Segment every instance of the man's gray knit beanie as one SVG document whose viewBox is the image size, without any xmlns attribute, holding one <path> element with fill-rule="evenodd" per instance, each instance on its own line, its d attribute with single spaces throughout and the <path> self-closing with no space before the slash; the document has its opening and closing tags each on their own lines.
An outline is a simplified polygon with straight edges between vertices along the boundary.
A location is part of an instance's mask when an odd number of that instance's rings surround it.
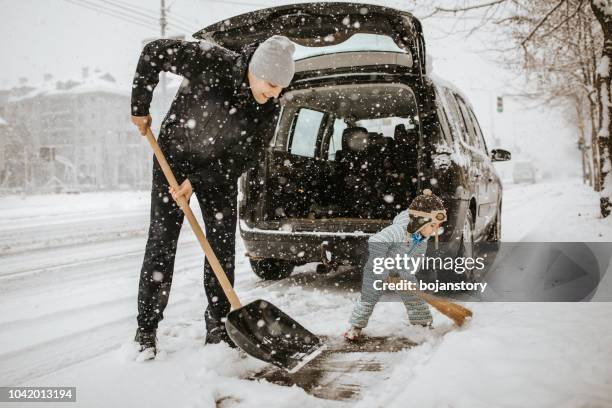
<svg viewBox="0 0 612 408">
<path fill-rule="evenodd" d="M 260 44 L 253 54 L 249 66 L 249 68 L 254 76 L 285 88 L 289 85 L 294 75 L 295 69 L 295 64 L 293 59 L 293 55 L 295 48 L 294 44 L 285 36 L 274 35 Z"/>
</svg>

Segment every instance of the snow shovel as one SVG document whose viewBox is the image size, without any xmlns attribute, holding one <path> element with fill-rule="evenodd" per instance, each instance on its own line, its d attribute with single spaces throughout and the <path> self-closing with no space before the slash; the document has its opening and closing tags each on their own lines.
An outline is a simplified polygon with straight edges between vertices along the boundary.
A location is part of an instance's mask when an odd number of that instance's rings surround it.
<svg viewBox="0 0 612 408">
<path fill-rule="evenodd" d="M 225 324 L 229 337 L 243 350 L 248 354 L 258 359 L 268 362 L 289 372 L 294 373 L 322 352 L 325 346 L 318 337 L 306 329 L 275 306 L 268 302 L 260 299 L 243 306 L 242 305 L 192 211 L 186 198 L 181 196 L 177 201 L 188 220 L 221 286 L 231 305 L 231 312 L 227 315 Z M 146 137 L 169 184 L 175 191 L 179 190 L 179 185 L 152 132 L 149 127 Z"/>
</svg>

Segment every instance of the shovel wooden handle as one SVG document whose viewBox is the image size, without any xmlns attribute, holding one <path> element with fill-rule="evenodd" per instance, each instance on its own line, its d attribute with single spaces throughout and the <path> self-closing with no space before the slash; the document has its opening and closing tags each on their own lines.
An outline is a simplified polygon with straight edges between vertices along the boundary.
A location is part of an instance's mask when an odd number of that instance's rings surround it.
<svg viewBox="0 0 612 408">
<path fill-rule="evenodd" d="M 228 278 L 212 249 L 194 214 L 191 209 L 187 200 L 183 195 L 176 200 L 184 213 L 204 252 L 206 257 L 212 268 L 214 273 L 231 305 L 232 310 L 242 307 L 241 303 Z M 150 128 L 147 131 L 146 137 L 153 150 L 159 164 L 169 184 L 175 191 L 179 191 L 179 185 L 165 157 Z"/>
<path fill-rule="evenodd" d="M 443 298 L 437 297 L 421 291 L 419 290 L 409 290 L 408 292 L 415 295 L 454 321 L 457 326 L 462 326 L 467 319 L 472 317 L 472 312 L 468 309 L 458 304 L 453 303 Z M 389 282 L 400 283 L 400 278 L 396 277 L 390 277 Z"/>
</svg>

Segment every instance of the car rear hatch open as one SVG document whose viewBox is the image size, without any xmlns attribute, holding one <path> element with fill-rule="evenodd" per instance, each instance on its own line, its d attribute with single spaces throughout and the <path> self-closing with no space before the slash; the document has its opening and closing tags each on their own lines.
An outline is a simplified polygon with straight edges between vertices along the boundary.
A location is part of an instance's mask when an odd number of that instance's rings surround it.
<svg viewBox="0 0 612 408">
<path fill-rule="evenodd" d="M 213 24 L 195 33 L 194 38 L 209 40 L 236 51 L 248 44 L 263 41 L 273 35 L 283 35 L 300 45 L 308 47 L 323 47 L 342 43 L 357 33 L 364 33 L 385 35 L 393 39 L 396 45 L 409 55 L 414 64 L 410 64 L 414 74 L 425 74 L 425 45 L 420 22 L 410 13 L 392 8 L 374 5 L 353 3 L 323 2 L 286 5 L 263 9 L 239 15 Z"/>
<path fill-rule="evenodd" d="M 414 194 L 419 171 L 417 146 L 420 140 L 420 128 L 417 99 L 411 87 L 406 83 L 361 82 L 345 84 L 329 81 L 319 86 L 290 90 L 283 98 L 283 108 L 272 147 L 267 150 L 265 164 L 259 175 L 260 181 L 250 180 L 245 191 L 250 209 L 241 210 L 241 217 L 263 229 L 280 229 L 286 232 L 372 232 L 378 230 L 397 214 Z"/>
</svg>

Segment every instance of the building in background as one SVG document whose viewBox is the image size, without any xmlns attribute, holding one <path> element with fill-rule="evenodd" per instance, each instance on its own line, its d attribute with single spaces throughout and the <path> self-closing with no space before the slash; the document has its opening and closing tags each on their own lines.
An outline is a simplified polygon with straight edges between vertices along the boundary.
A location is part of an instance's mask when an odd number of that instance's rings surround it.
<svg viewBox="0 0 612 408">
<path fill-rule="evenodd" d="M 8 192 L 23 191 L 27 193 L 64 192 L 121 189 L 145 189 L 150 187 L 152 155 L 146 142 L 137 132 L 130 120 L 130 90 L 119 86 L 111 75 L 97 70 L 90 74 L 88 67 L 83 69 L 81 80 L 55 81 L 51 75 L 45 75 L 43 84 L 39 87 L 28 87 L 23 80 L 21 86 L 0 92 L 0 189 Z M 175 80 L 168 91 L 175 92 L 178 85 Z M 154 115 L 158 125 L 161 121 L 161 115 Z M 160 112 L 160 107 L 154 106 L 155 111 Z"/>
</svg>

